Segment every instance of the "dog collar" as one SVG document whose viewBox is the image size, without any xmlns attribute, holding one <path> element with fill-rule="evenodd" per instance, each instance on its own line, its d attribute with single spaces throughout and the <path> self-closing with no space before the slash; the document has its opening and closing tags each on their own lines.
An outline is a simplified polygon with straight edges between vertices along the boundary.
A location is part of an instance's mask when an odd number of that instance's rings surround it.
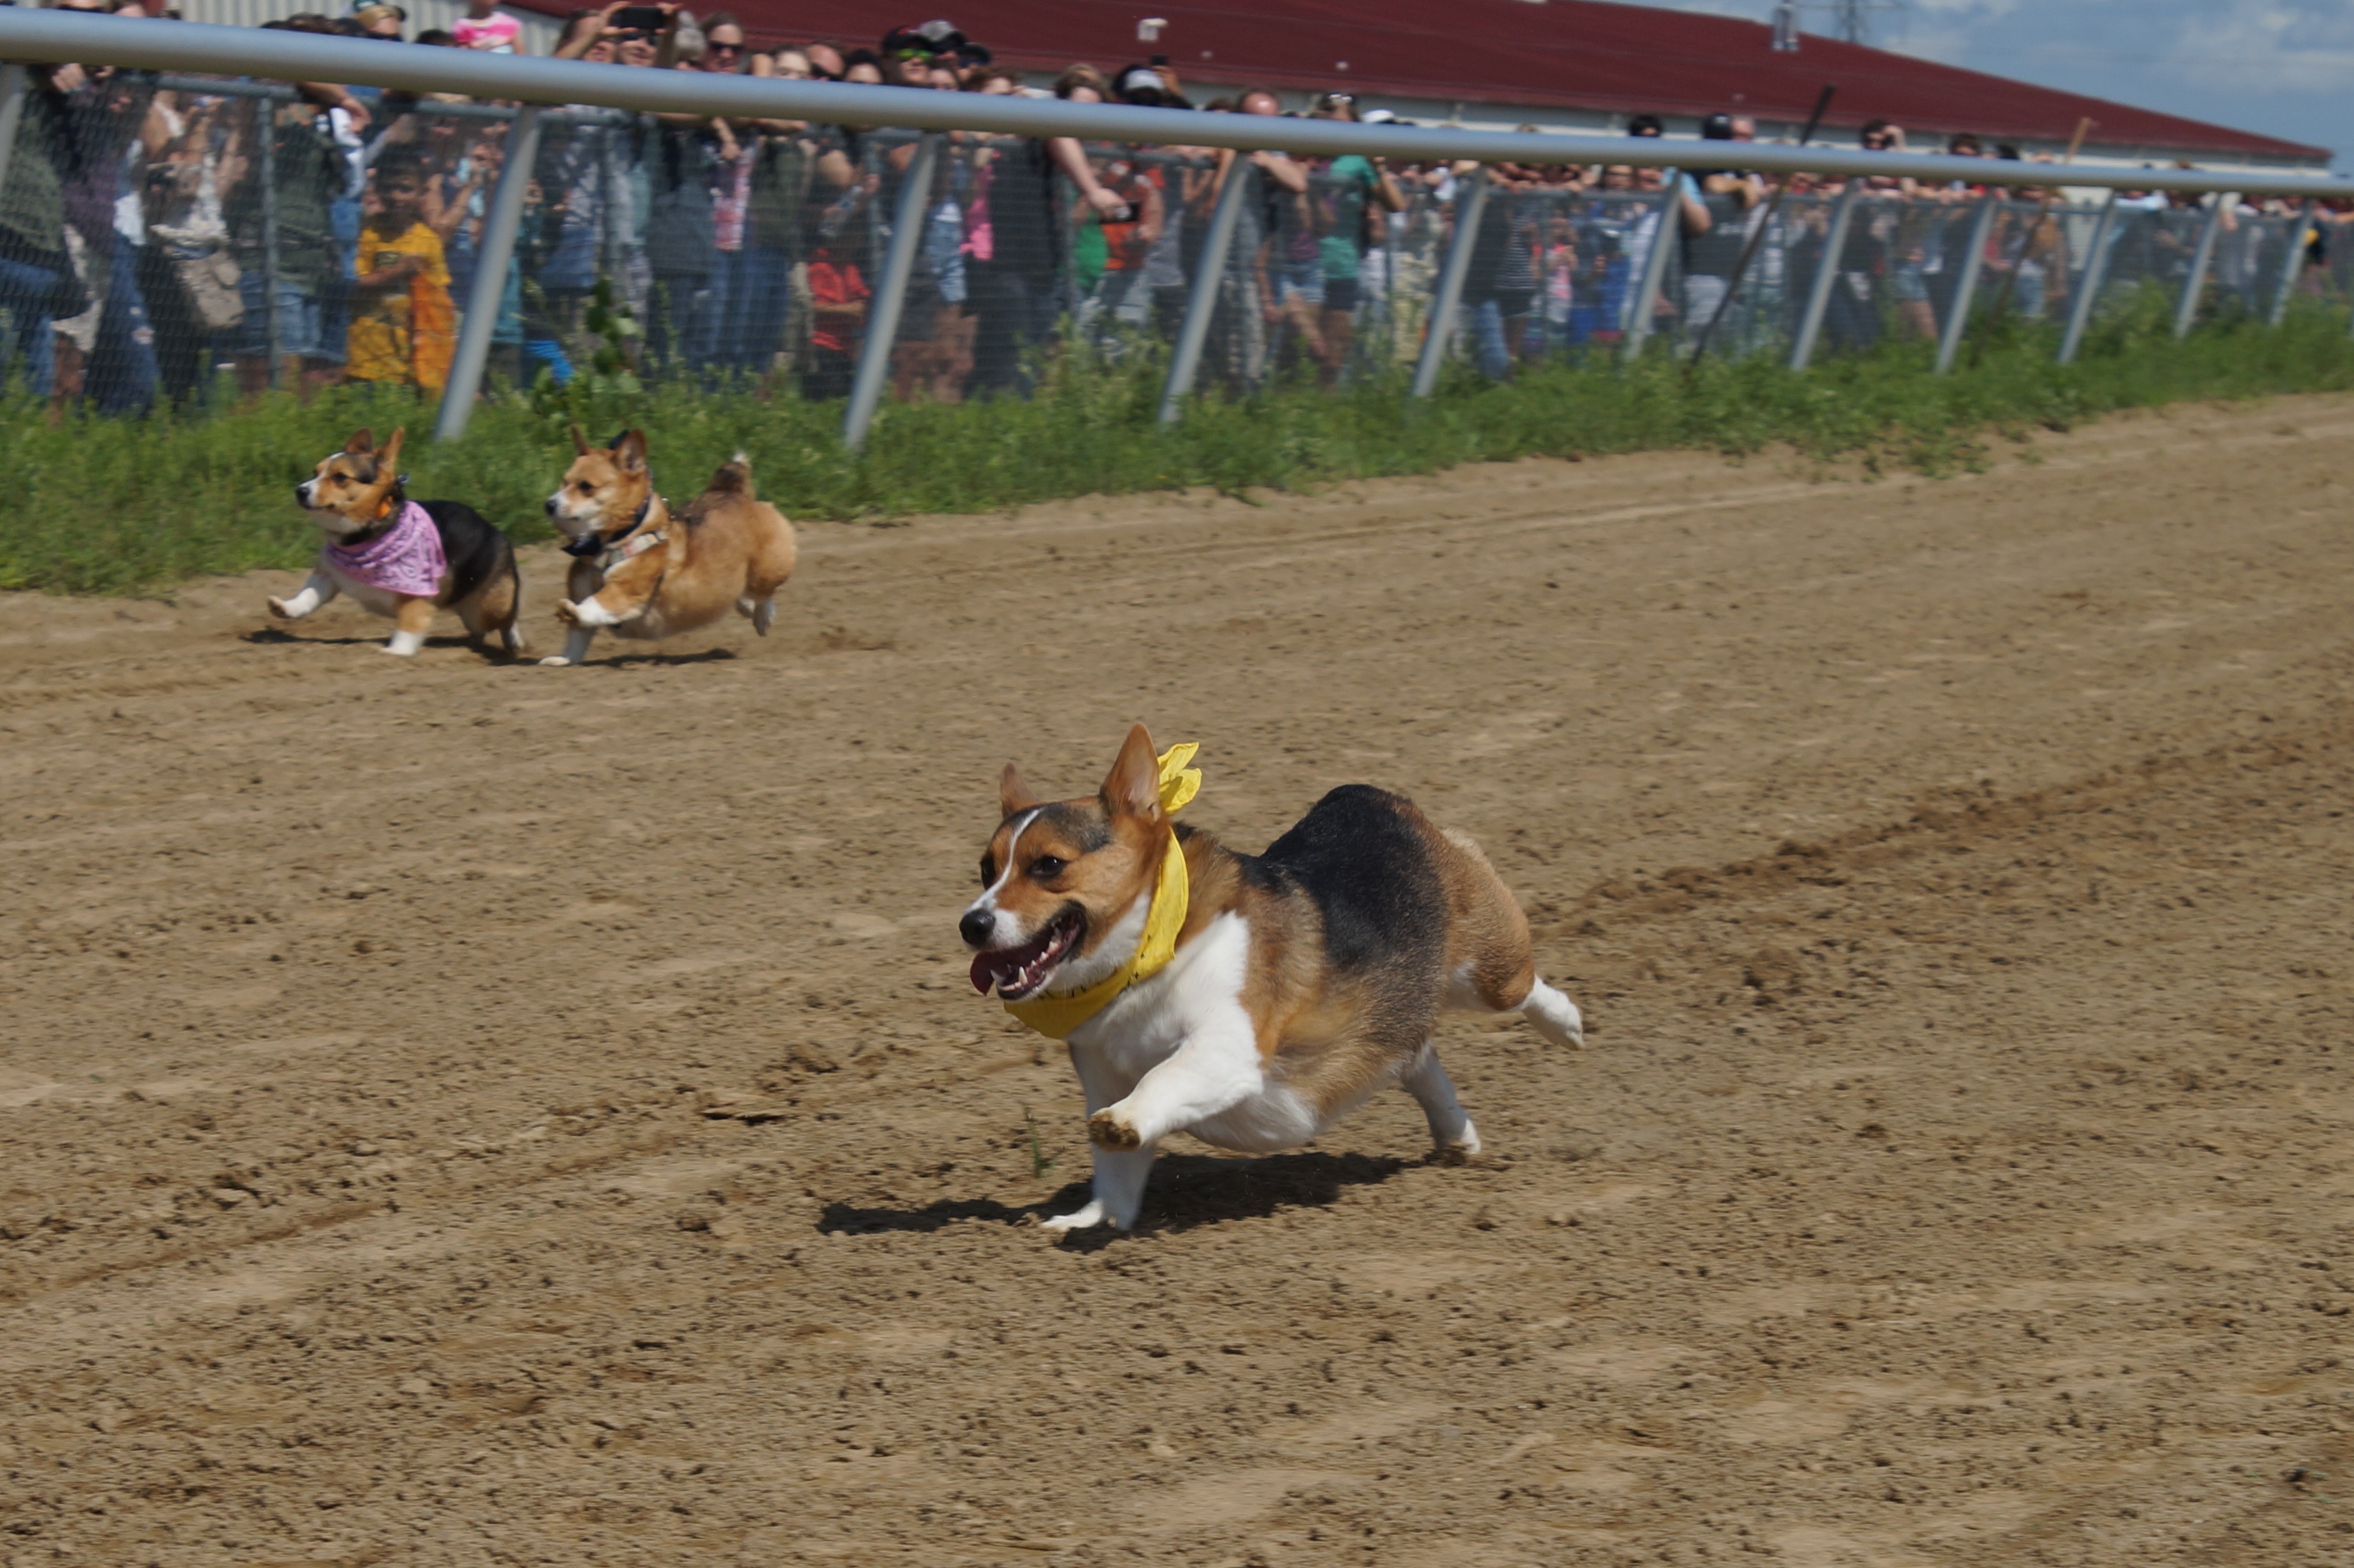
<svg viewBox="0 0 2354 1568">
<path fill-rule="evenodd" d="M 392 489 L 387 492 L 378 516 L 365 527 L 336 541 L 339 547 L 349 549 L 370 542 L 388 533 L 399 524 L 408 503 L 405 493 L 408 473 L 397 474 Z"/>
<path fill-rule="evenodd" d="M 1190 879 L 1182 844 L 1172 833 L 1166 846 L 1138 949 L 1126 965 L 1094 985 L 1068 995 L 1044 995 L 1001 1003 L 1010 1014 L 1046 1038 L 1065 1040 L 1130 987 L 1160 972 L 1172 959 L 1190 906 Z M 1197 743 L 1183 743 L 1160 756 L 1159 793 L 1164 813 L 1173 815 L 1198 794 L 1203 779 L 1199 770 L 1187 767 L 1198 748 Z"/>
</svg>

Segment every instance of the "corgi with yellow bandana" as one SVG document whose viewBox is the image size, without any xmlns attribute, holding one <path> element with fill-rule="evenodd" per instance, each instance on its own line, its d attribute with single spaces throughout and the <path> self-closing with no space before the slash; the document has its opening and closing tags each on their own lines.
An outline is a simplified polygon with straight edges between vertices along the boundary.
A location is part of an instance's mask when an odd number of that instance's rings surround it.
<svg viewBox="0 0 2354 1568">
<path fill-rule="evenodd" d="M 1421 1104 L 1441 1158 L 1468 1159 L 1481 1146 L 1429 1038 L 1442 1007 L 1522 1013 L 1552 1043 L 1579 1044 L 1583 1022 L 1572 1001 L 1537 978 L 1525 914 L 1471 838 L 1436 827 L 1405 798 L 1360 784 L 1333 789 L 1260 855 L 1241 853 L 1172 818 L 1201 787 L 1190 744 L 1159 756 L 1144 726 L 1134 726 L 1097 796 L 1049 801 L 1033 795 L 1011 763 L 1001 776 L 1002 819 L 981 861 L 981 892 L 960 919 L 974 984 L 1042 1034 L 1066 1042 L 1086 1097 L 1095 1171 L 1089 1202 L 1044 1223 L 1053 1231 L 1134 1224 L 1159 1142 L 1182 1130 L 1223 1150 L 1266 1154 L 1311 1141 L 1387 1084 L 1399 1084 Z"/>
</svg>

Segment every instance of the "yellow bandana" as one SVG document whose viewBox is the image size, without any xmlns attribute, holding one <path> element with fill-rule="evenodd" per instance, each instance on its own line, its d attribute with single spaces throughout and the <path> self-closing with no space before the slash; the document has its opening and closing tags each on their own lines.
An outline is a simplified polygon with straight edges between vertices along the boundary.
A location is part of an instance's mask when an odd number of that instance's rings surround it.
<svg viewBox="0 0 2354 1568">
<path fill-rule="evenodd" d="M 1047 1038 L 1063 1041 L 1130 986 L 1153 975 L 1171 962 L 1189 908 L 1189 876 L 1182 847 L 1172 833 L 1169 840 L 1137 951 L 1125 966 L 1085 991 L 1066 995 L 1044 995 L 1002 1002 L 1008 1012 Z M 1197 796 L 1203 780 L 1200 771 L 1187 766 L 1198 749 L 1196 742 L 1177 745 L 1159 756 L 1159 794 L 1163 813 L 1172 815 Z"/>
</svg>

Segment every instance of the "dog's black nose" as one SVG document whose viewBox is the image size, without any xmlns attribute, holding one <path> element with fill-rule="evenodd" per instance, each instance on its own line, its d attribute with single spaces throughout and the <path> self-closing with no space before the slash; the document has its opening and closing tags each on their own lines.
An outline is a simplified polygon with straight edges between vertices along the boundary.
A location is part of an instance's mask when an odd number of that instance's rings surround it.
<svg viewBox="0 0 2354 1568">
<path fill-rule="evenodd" d="M 545 510 L 550 517 L 556 516 L 557 509 L 557 499 L 551 495 L 545 503 Z"/>
<path fill-rule="evenodd" d="M 308 501 L 302 485 L 299 484 L 293 488 L 298 505 L 307 506 Z"/>
<path fill-rule="evenodd" d="M 960 934 L 967 945 L 978 948 L 985 942 L 993 932 L 995 917 L 993 912 L 976 907 L 967 910 L 960 919 Z"/>
</svg>

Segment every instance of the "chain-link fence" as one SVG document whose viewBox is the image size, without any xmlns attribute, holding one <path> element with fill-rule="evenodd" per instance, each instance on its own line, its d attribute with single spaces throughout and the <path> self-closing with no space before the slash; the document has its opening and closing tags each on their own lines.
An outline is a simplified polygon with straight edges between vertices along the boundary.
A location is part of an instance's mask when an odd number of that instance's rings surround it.
<svg viewBox="0 0 2354 1568">
<path fill-rule="evenodd" d="M 526 137 L 512 108 L 441 94 L 164 76 L 96 66 L 25 71 L 0 200 L 0 345 L 9 379 L 40 397 L 111 415 L 224 408 L 274 388 L 302 392 L 340 380 L 444 393 L 470 310 L 491 314 L 481 384 L 492 393 L 606 376 L 822 399 L 953 402 L 1025 393 L 1058 355 L 1184 366 L 1173 387 L 1240 397 L 1280 379 L 1337 389 L 1415 366 L 1437 321 L 1443 352 L 1493 379 L 1550 357 L 1656 352 L 1808 360 L 1909 339 L 1942 346 L 1996 316 L 2066 327 L 2069 354 L 2088 323 L 2157 294 L 2179 319 L 2275 318 L 2297 288 L 2346 300 L 2354 274 L 2337 213 L 2278 197 L 2122 196 L 2072 205 L 2045 191 L 1608 165 L 1552 169 L 1092 143 L 964 132 L 920 132 L 586 108 L 543 111 Z M 511 246 L 490 234 L 511 144 L 528 147 Z M 479 280 L 481 257 L 512 249 L 500 280 Z"/>
</svg>

